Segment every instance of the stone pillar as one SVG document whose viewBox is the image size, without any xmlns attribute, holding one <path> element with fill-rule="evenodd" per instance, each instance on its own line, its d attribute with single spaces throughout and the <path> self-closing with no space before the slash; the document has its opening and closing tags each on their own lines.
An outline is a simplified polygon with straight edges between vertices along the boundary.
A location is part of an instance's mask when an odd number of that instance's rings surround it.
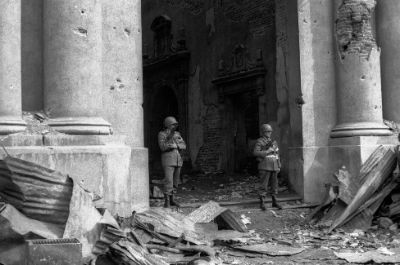
<svg viewBox="0 0 400 265">
<path fill-rule="evenodd" d="M 102 14 L 101 0 L 44 0 L 43 20 L 44 24 L 44 106 L 50 117 L 49 125 L 53 127 L 58 131 L 70 134 L 110 134 L 110 124 L 99 116 L 102 105 Z"/>
<path fill-rule="evenodd" d="M 21 117 L 22 113 L 21 82 L 21 0 L 0 0 L 0 135 L 8 134 L 23 131 L 26 125 Z"/>
<path fill-rule="evenodd" d="M 400 111 L 399 107 L 400 97 L 400 45 L 399 47 L 400 39 L 400 25 L 398 17 L 400 13 L 400 1 L 396 0 L 377 0 L 377 7 L 376 21 L 377 29 L 377 37 L 378 43 L 382 50 L 381 55 L 382 92 L 383 102 L 383 117 L 388 120 L 394 121 L 400 124 Z"/>
<path fill-rule="evenodd" d="M 132 206 L 125 209 L 140 211 L 149 207 L 149 189 L 148 153 L 144 145 L 143 92 L 142 55 L 142 43 L 141 0 L 121 0 L 115 1 L 105 0 L 101 0 L 102 4 L 103 22 L 103 56 L 102 60 L 103 64 L 103 86 L 105 90 L 103 101 L 104 107 L 102 116 L 113 123 L 113 130 L 115 135 L 127 135 L 126 142 L 131 148 L 130 183 L 125 186 L 130 190 L 129 195 L 125 202 Z"/>
<path fill-rule="evenodd" d="M 331 137 L 367 136 L 376 135 L 390 135 L 391 133 L 383 123 L 380 66 L 380 52 L 377 46 L 373 33 L 372 27 L 375 4 L 375 0 L 335 0 L 335 5 L 334 10 L 336 17 L 335 31 L 337 56 L 336 63 L 337 115 L 337 126 L 331 131 Z"/>
</svg>

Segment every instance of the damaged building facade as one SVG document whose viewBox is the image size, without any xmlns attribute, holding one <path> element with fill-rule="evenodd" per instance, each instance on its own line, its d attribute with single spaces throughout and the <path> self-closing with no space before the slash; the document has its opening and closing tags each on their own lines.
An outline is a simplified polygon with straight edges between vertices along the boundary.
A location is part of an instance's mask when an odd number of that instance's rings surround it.
<svg viewBox="0 0 400 265">
<path fill-rule="evenodd" d="M 149 167 L 152 174 L 160 174 L 159 153 L 155 137 L 162 124 L 162 118 L 168 115 L 176 115 L 180 121 L 180 129 L 188 142 L 187 165 L 203 171 L 252 172 L 254 158 L 251 153 L 254 140 L 258 137 L 260 124 L 269 123 L 274 127 L 274 136 L 279 142 L 283 167 L 280 175 L 288 180 L 291 187 L 308 202 L 319 202 L 325 193 L 325 183 L 330 182 L 335 171 L 344 165 L 351 173 L 356 174 L 364 161 L 379 144 L 397 145 L 397 138 L 385 124 L 384 120 L 400 122 L 400 112 L 396 107 L 399 98 L 397 69 L 399 64 L 396 54 L 400 51 L 396 44 L 400 34 L 395 22 L 400 6 L 396 1 L 350 0 L 321 1 L 305 0 L 292 1 L 288 0 L 237 1 L 223 0 L 205 1 L 189 0 L 152 0 L 142 2 L 144 74 L 145 144 L 149 149 Z"/>
<path fill-rule="evenodd" d="M 101 198 L 98 203 L 115 213 L 128 216 L 134 209 L 139 210 L 148 207 L 148 180 L 147 151 L 143 145 L 143 135 L 141 37 L 141 24 L 140 1 L 125 1 L 59 0 L 55 1 L 5 0 L 0 2 L 0 56 L 1 60 L 0 77 L 0 134 L 5 137 L 2 141 L 10 155 L 67 173 L 77 182 L 82 184 Z M 43 118 L 49 129 L 34 131 L 22 116 L 22 112 L 45 113 Z"/>
<path fill-rule="evenodd" d="M 0 54 L 2 61 L 0 72 L 0 132 L 4 137 L 3 143 L 10 154 L 66 173 L 102 197 L 102 203 L 114 213 L 125 214 L 148 207 L 149 173 L 160 174 L 160 155 L 156 139 L 165 116 L 172 115 L 178 118 L 181 131 L 189 147 L 184 156 L 187 168 L 205 171 L 251 172 L 255 162 L 251 154 L 252 147 L 259 134 L 259 124 L 270 123 L 280 147 L 283 168 L 280 173 L 306 202 L 318 202 L 324 194 L 324 185 L 343 164 L 352 173 L 358 172 L 361 164 L 379 144 L 397 144 L 397 139 L 384 123 L 384 119 L 400 123 L 400 111 L 396 108 L 400 98 L 398 70 L 400 49 L 397 44 L 400 37 L 396 17 L 400 10 L 400 3 L 396 0 L 342 0 L 328 1 L 306 0 L 214 0 L 210 1 L 188 0 L 120 0 L 116 1 L 74 0 L 48 0 L 38 1 L 0 0 Z M 23 111 L 42 111 L 49 117 L 46 122 L 54 132 L 29 133 L 22 115 Z"/>
</svg>

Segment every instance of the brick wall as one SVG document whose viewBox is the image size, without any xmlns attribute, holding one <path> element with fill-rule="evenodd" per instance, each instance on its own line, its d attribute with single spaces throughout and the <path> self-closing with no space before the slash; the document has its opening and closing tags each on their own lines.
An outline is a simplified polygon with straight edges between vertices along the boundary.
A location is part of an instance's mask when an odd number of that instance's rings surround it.
<svg viewBox="0 0 400 265">
<path fill-rule="evenodd" d="M 341 53 L 342 57 L 344 57 L 346 53 L 356 53 L 361 56 L 359 57 L 368 58 L 372 48 L 376 48 L 376 43 L 371 24 L 372 24 L 371 18 L 372 18 L 375 6 L 375 0 L 369 0 L 364 1 L 356 0 L 344 0 L 342 5 L 339 8 L 337 12 L 336 31 L 339 49 Z"/>
<path fill-rule="evenodd" d="M 196 166 L 200 169 L 207 172 L 214 171 L 218 170 L 222 144 L 222 120 L 221 116 L 217 107 L 212 105 L 207 108 L 207 111 L 203 121 L 204 127 L 204 144 L 200 149 L 196 161 Z"/>
<path fill-rule="evenodd" d="M 253 34 L 261 35 L 265 35 L 267 31 L 274 29 L 274 0 L 222 0 L 219 7 L 222 8 L 224 14 L 226 18 L 232 21 L 241 22 L 247 22 L 249 26 L 249 31 Z"/>
</svg>

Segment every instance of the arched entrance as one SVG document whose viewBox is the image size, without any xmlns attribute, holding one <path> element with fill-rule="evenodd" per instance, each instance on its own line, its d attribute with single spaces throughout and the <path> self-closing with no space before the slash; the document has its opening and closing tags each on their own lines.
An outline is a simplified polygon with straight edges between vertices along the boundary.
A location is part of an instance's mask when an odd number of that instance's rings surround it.
<svg viewBox="0 0 400 265">
<path fill-rule="evenodd" d="M 187 149 L 189 149 L 188 136 L 188 82 L 190 53 L 186 48 L 186 42 L 184 36 L 179 38 L 175 44 L 171 30 L 172 28 L 172 20 L 166 15 L 162 15 L 155 18 L 150 26 L 153 33 L 153 50 L 152 54 L 144 56 L 143 66 L 144 80 L 144 108 L 145 130 L 145 143 L 149 153 L 149 164 L 150 176 L 162 176 L 161 157 L 157 138 L 159 131 L 163 129 L 163 119 L 168 116 L 173 116 L 177 118 L 179 122 L 179 131 L 186 141 Z M 187 152 L 183 155 L 184 161 L 187 160 Z"/>
</svg>

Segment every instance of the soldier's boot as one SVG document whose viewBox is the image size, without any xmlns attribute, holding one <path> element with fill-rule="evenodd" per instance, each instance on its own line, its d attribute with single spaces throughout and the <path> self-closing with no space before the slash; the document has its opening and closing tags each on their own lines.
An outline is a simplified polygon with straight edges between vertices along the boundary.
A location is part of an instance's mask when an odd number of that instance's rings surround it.
<svg viewBox="0 0 400 265">
<path fill-rule="evenodd" d="M 277 202 L 276 195 L 272 194 L 274 195 L 271 195 L 272 199 L 272 207 L 275 207 L 279 209 L 280 209 L 284 208 Z"/>
<path fill-rule="evenodd" d="M 164 194 L 164 208 L 170 208 L 171 204 L 170 203 L 170 195 L 166 194 Z"/>
<path fill-rule="evenodd" d="M 169 197 L 169 201 L 171 206 L 181 207 L 179 203 L 177 203 L 174 199 L 174 195 L 170 195 Z"/>
<path fill-rule="evenodd" d="M 260 209 L 264 211 L 266 210 L 265 201 L 265 197 L 263 195 L 259 195 L 260 205 Z"/>
</svg>

